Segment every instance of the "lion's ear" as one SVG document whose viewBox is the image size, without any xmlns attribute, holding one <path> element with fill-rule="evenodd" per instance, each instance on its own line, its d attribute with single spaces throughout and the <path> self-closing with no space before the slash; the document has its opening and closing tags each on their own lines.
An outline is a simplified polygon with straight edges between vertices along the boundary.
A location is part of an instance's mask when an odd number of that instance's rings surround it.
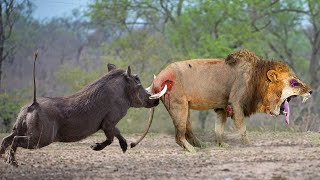
<svg viewBox="0 0 320 180">
<path fill-rule="evenodd" d="M 230 54 L 230 56 L 229 54 L 225 60 L 225 63 L 231 65 L 235 65 L 237 61 L 236 62 L 236 58 L 232 55 L 234 54 Z"/>
<path fill-rule="evenodd" d="M 267 73 L 267 75 L 268 79 L 272 82 L 274 82 L 278 80 L 278 72 L 274 70 L 269 70 Z"/>
</svg>

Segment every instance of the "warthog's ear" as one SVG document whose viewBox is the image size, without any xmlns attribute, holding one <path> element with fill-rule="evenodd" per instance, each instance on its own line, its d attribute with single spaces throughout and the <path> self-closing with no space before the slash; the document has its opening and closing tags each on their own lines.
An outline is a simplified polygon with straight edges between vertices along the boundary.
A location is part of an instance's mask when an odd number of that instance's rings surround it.
<svg viewBox="0 0 320 180">
<path fill-rule="evenodd" d="M 110 72 L 112 70 L 116 69 L 116 65 L 108 63 L 110 64 L 106 65 L 108 66 L 108 72 Z"/>
<path fill-rule="evenodd" d="M 278 72 L 274 70 L 270 70 L 267 72 L 267 76 L 270 81 L 273 82 L 277 81 L 278 77 L 277 79 L 278 75 Z"/>
<path fill-rule="evenodd" d="M 131 76 L 131 69 L 129 65 L 127 70 L 128 71 L 126 71 L 128 76 Z"/>
</svg>

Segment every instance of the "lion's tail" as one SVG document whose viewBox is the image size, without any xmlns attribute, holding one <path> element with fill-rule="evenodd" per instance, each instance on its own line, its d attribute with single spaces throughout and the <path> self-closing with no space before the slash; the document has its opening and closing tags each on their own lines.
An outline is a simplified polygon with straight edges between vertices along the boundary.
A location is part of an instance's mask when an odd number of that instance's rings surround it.
<svg viewBox="0 0 320 180">
<path fill-rule="evenodd" d="M 155 108 L 153 106 L 150 110 L 149 117 L 148 125 L 144 131 L 143 135 L 135 142 L 131 143 L 130 146 L 132 148 L 139 144 L 144 138 L 148 132 L 151 126 L 153 118 Z"/>
</svg>

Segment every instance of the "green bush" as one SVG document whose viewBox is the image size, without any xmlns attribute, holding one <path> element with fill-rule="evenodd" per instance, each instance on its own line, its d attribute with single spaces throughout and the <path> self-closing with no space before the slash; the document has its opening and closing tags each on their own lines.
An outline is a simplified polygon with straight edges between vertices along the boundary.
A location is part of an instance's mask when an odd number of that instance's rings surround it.
<svg viewBox="0 0 320 180">
<path fill-rule="evenodd" d="M 26 104 L 26 98 L 23 98 L 23 90 L 19 90 L 21 91 L 16 91 L 8 93 L 1 93 L 0 96 L 0 132 L 9 132 L 12 127 L 12 125 L 16 118 L 20 108 L 25 102 Z"/>
</svg>

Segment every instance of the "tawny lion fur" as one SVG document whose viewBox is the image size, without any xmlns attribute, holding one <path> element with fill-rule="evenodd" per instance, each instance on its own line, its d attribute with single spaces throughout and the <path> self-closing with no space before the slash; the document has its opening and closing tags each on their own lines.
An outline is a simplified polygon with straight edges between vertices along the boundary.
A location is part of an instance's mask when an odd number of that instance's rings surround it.
<svg viewBox="0 0 320 180">
<path fill-rule="evenodd" d="M 177 62 L 170 64 L 158 74 L 151 85 L 152 93 L 157 93 L 162 90 L 166 84 L 168 89 L 166 94 L 161 99 L 172 119 L 176 130 L 176 142 L 181 146 L 189 151 L 195 151 L 193 146 L 202 147 L 201 143 L 192 132 L 190 118 L 190 109 L 201 110 L 205 110 L 214 109 L 218 116 L 215 122 L 215 131 L 217 144 L 223 147 L 222 137 L 227 116 L 226 107 L 228 104 L 232 104 L 233 112 L 232 117 L 237 128 L 241 136 L 241 142 L 245 144 L 249 143 L 244 118 L 258 112 L 266 113 L 276 115 L 280 115 L 280 107 L 287 98 L 292 95 L 303 95 L 311 93 L 311 88 L 301 81 L 285 63 L 277 61 L 266 61 L 259 57 L 254 53 L 247 50 L 240 50 L 230 55 L 225 59 L 202 59 L 183 61 Z M 293 88 L 289 86 L 289 81 L 293 79 L 300 83 L 299 88 Z"/>
</svg>

